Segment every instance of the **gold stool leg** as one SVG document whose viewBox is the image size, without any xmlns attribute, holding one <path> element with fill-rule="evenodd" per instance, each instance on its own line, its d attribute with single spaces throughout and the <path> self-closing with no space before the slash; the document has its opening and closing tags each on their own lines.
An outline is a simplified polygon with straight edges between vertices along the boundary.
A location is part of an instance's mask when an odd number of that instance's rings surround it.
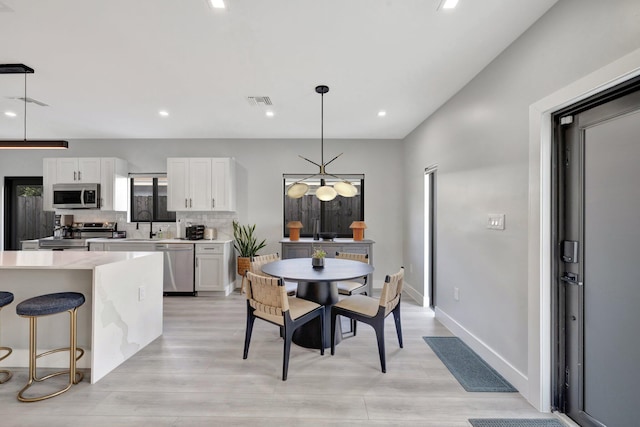
<svg viewBox="0 0 640 427">
<path fill-rule="evenodd" d="M 77 347 L 77 308 L 68 311 L 70 315 L 70 338 L 69 347 L 56 349 L 39 354 L 37 354 L 37 317 L 29 317 L 30 323 L 29 352 L 29 375 L 28 382 L 18 394 L 18 400 L 24 402 L 34 402 L 43 400 L 57 396 L 69 390 L 73 384 L 78 384 L 83 378 L 83 373 L 76 371 L 77 362 L 84 354 L 84 350 Z M 69 360 L 69 369 L 52 373 L 40 378 L 37 377 L 36 363 L 37 359 L 54 353 L 68 350 L 70 355 Z M 46 395 L 34 397 L 24 397 L 24 392 L 36 382 L 40 382 L 56 376 L 67 374 L 69 374 L 69 382 L 66 387 L 60 390 Z"/>
<path fill-rule="evenodd" d="M 2 384 L 8 381 L 12 376 L 12 372 L 8 370 L 0 370 L 0 384 Z M 12 349 L 8 347 L 0 347 L 0 351 L 6 351 L 6 355 L 5 353 L 1 358 L 0 356 L 0 361 L 4 360 L 6 358 L 12 353 Z"/>
<path fill-rule="evenodd" d="M 0 384 L 2 384 L 6 382 L 10 379 L 12 378 L 12 373 L 11 371 L 2 369 L 1 371 L 0 369 Z M 12 353 L 12 349 L 8 347 L 6 347 L 0 346 L 0 351 L 3 351 L 7 353 L 0 357 L 0 361 L 4 360 L 6 358 Z"/>
</svg>

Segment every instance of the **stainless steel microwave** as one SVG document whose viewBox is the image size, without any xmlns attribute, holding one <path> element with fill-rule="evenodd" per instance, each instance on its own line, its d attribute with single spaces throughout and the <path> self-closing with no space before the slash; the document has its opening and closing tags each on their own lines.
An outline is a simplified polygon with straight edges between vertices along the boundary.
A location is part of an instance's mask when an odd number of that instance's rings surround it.
<svg viewBox="0 0 640 427">
<path fill-rule="evenodd" d="M 77 184 L 53 184 L 53 207 L 61 209 L 100 209 L 100 184 Z"/>
</svg>

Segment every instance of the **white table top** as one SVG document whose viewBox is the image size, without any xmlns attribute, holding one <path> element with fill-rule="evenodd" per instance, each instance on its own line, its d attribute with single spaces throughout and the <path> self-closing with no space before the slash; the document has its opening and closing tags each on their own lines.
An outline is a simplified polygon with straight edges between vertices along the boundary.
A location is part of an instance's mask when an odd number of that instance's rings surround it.
<svg viewBox="0 0 640 427">
<path fill-rule="evenodd" d="M 158 252 L 111 252 L 77 251 L 0 251 L 0 269 L 60 269 L 91 270 L 98 266 L 120 262 L 136 258 L 158 254 Z"/>
</svg>

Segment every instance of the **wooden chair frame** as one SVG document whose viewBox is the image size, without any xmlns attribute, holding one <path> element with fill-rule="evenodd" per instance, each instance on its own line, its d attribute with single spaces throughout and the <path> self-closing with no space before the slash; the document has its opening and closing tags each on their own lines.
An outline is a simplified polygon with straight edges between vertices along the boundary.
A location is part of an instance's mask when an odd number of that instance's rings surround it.
<svg viewBox="0 0 640 427">
<path fill-rule="evenodd" d="M 403 344 L 400 312 L 402 283 L 404 272 L 403 268 L 400 271 L 392 276 L 387 275 L 385 279 L 385 284 L 380 299 L 377 313 L 373 316 L 368 315 L 343 308 L 338 304 L 333 306 L 331 312 L 331 326 L 332 330 L 331 341 L 331 355 L 335 355 L 335 334 L 338 315 L 347 317 L 357 322 L 362 322 L 368 324 L 374 328 L 376 335 L 382 372 L 386 374 L 386 362 L 384 334 L 384 325 L 386 317 L 390 314 L 393 314 L 400 349 L 403 348 Z M 392 280 L 399 281 L 397 295 L 392 297 L 388 296 L 388 288 Z M 389 304 L 396 305 L 389 311 Z M 357 296 L 355 297 L 367 298 L 363 296 Z M 354 336 L 355 334 L 355 324 L 354 326 Z"/>
<path fill-rule="evenodd" d="M 321 304 L 318 307 L 295 319 L 291 318 L 290 311 L 287 304 L 282 311 L 283 325 L 263 318 L 255 314 L 256 309 L 251 305 L 252 292 L 251 288 L 256 278 L 260 278 L 278 286 L 282 287 L 284 298 L 287 298 L 283 280 L 280 278 L 260 276 L 250 272 L 246 274 L 248 290 L 247 295 L 247 307 L 246 328 L 243 359 L 247 359 L 249 350 L 253 327 L 256 318 L 260 319 L 277 326 L 281 329 L 281 335 L 284 339 L 283 356 L 282 380 L 286 381 L 287 377 L 291 346 L 293 334 L 296 329 L 302 325 L 320 316 L 320 333 L 322 338 L 321 355 L 324 355 L 324 349 L 325 345 L 324 338 L 324 308 Z"/>
</svg>

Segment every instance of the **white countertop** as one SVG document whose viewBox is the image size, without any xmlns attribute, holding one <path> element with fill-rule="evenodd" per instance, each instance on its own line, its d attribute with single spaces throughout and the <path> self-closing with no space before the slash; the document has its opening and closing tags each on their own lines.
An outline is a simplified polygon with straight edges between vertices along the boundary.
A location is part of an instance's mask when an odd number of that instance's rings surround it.
<svg viewBox="0 0 640 427">
<path fill-rule="evenodd" d="M 176 238 L 168 239 L 149 239 L 127 238 L 91 238 L 86 240 L 87 242 L 106 243 L 171 243 L 194 244 L 207 244 L 211 243 L 216 244 L 223 244 L 228 243 L 234 241 L 230 239 L 224 240 L 207 240 L 203 239 L 199 240 L 175 239 Z"/>
<path fill-rule="evenodd" d="M 98 266 L 110 264 L 146 256 L 158 254 L 155 252 L 100 252 L 78 251 L 0 251 L 0 269 L 58 269 L 91 270 Z"/>
<path fill-rule="evenodd" d="M 150 239 L 128 238 L 90 238 L 85 240 L 88 242 L 105 243 L 126 243 L 137 242 L 144 243 L 148 242 L 155 243 L 182 243 L 203 244 L 207 243 L 222 244 L 233 242 L 233 239 L 219 240 L 208 240 L 204 239 L 196 240 L 178 239 L 174 238 L 170 239 Z M 37 242 L 44 239 L 51 240 L 55 240 L 52 236 L 47 238 L 27 240 L 21 242 Z"/>
</svg>

